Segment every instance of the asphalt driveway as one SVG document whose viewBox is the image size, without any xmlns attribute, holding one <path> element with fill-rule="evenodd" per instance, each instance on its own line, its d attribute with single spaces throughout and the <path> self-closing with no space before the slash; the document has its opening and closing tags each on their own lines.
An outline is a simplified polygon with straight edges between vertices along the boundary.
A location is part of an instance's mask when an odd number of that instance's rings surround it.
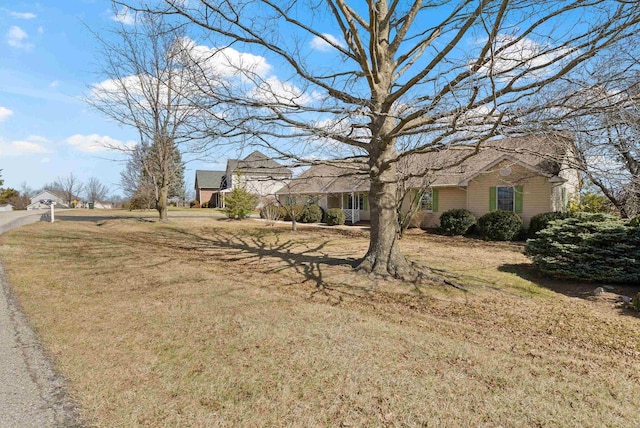
<svg viewBox="0 0 640 428">
<path fill-rule="evenodd" d="M 80 426 L 75 415 L 74 408 L 65 391 L 64 379 L 55 372 L 52 362 L 46 355 L 38 339 L 21 310 L 12 288 L 6 279 L 3 267 L 0 263 L 0 427 L 6 428 L 51 427 L 73 427 Z M 17 227 L 41 220 L 44 211 L 15 211 L 11 212 L 0 212 L 0 234 Z"/>
</svg>

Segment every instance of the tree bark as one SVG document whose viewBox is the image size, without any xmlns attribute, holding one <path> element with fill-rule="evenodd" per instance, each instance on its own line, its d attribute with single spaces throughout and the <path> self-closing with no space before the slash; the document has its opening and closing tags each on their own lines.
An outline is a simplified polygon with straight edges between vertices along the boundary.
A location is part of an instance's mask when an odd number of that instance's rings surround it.
<svg viewBox="0 0 640 428">
<path fill-rule="evenodd" d="M 159 221 L 164 222 L 168 222 L 168 204 L 167 204 L 169 185 L 165 185 L 160 188 L 158 199 L 156 202 L 156 208 L 159 214 Z"/>
<path fill-rule="evenodd" d="M 395 158 L 395 149 L 391 143 L 384 153 L 371 161 L 370 213 L 371 217 L 370 238 L 370 243 L 368 251 L 356 269 L 383 277 L 392 277 L 405 280 L 416 280 L 419 276 L 416 270 L 400 250 L 397 244 L 399 238 L 397 213 L 396 208 L 397 190 L 396 163 L 388 161 Z"/>
</svg>

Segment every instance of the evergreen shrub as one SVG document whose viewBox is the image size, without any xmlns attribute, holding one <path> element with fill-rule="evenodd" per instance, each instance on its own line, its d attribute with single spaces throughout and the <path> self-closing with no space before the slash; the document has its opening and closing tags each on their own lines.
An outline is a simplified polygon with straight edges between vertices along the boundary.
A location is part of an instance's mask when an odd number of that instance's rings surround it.
<svg viewBox="0 0 640 428">
<path fill-rule="evenodd" d="M 314 204 L 310 205 L 306 205 L 302 210 L 299 221 L 303 223 L 317 223 L 322 221 L 323 215 L 323 210 L 317 205 Z"/>
<path fill-rule="evenodd" d="M 255 208 L 258 202 L 258 199 L 256 195 L 250 193 L 242 188 L 234 188 L 227 196 L 225 199 L 225 211 L 228 217 L 232 219 L 237 219 L 241 220 L 246 218 Z"/>
<path fill-rule="evenodd" d="M 295 216 L 295 221 L 300 221 L 301 216 L 304 208 L 304 206 L 300 205 L 290 205 L 286 206 L 280 207 L 280 214 L 281 218 L 285 221 L 292 221 L 292 215 Z"/>
<path fill-rule="evenodd" d="M 345 214 L 341 209 L 337 208 L 332 208 L 326 211 L 326 221 L 327 225 L 331 226 L 338 225 L 343 225 L 345 222 Z"/>
<path fill-rule="evenodd" d="M 452 209 L 443 213 L 440 217 L 440 228 L 445 234 L 452 235 L 464 235 L 476 222 L 476 218 L 472 213 L 465 209 Z"/>
<path fill-rule="evenodd" d="M 515 213 L 511 211 L 505 211 L 499 210 L 485 214 L 479 219 L 477 224 L 481 234 L 488 240 L 499 241 L 508 241 L 517 237 L 522 229 L 522 219 Z"/>
<path fill-rule="evenodd" d="M 568 218 L 572 216 L 572 214 L 567 212 L 545 212 L 533 216 L 530 221 L 528 232 L 529 237 L 534 238 L 537 232 L 547 227 L 548 223 L 553 220 L 563 219 Z"/>
<path fill-rule="evenodd" d="M 623 221 L 607 214 L 597 214 L 579 213 L 578 217 L 551 221 L 545 229 L 539 231 L 536 238 L 528 240 L 525 252 L 533 261 L 535 267 L 543 273 L 562 278 L 624 283 L 640 282 L 640 228 L 630 226 Z"/>
</svg>

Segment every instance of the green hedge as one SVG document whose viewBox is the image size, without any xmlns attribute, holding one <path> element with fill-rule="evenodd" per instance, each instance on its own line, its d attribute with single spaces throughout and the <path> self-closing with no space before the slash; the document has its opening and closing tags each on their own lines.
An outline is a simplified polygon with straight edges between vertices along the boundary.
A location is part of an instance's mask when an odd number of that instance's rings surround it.
<svg viewBox="0 0 640 428">
<path fill-rule="evenodd" d="M 464 235 L 476 222 L 476 218 L 472 213 L 465 209 L 452 209 L 442 213 L 440 220 L 440 228 L 443 233 L 450 235 Z"/>
<path fill-rule="evenodd" d="M 300 217 L 299 221 L 302 223 L 317 223 L 322 221 L 323 217 L 323 211 L 318 205 L 312 204 L 313 205 L 308 205 L 303 208 Z"/>
<path fill-rule="evenodd" d="M 497 241 L 508 241 L 518 237 L 521 232 L 523 220 L 515 213 L 511 211 L 506 211 L 498 210 L 483 215 L 478 221 L 478 227 L 482 235 L 487 239 Z"/>
<path fill-rule="evenodd" d="M 640 215 L 637 215 L 629 221 L 629 225 L 633 227 L 640 227 Z"/>
<path fill-rule="evenodd" d="M 631 226 L 623 221 L 606 214 L 592 214 L 580 213 L 577 218 L 550 221 L 548 227 L 538 232 L 537 238 L 528 240 L 525 253 L 532 258 L 535 267 L 542 272 L 557 277 L 572 279 L 627 283 L 640 282 L 640 228 Z"/>
<path fill-rule="evenodd" d="M 332 208 L 326 211 L 326 223 L 331 226 L 336 225 L 343 225 L 346 219 L 345 214 L 341 209 L 337 208 Z"/>
</svg>

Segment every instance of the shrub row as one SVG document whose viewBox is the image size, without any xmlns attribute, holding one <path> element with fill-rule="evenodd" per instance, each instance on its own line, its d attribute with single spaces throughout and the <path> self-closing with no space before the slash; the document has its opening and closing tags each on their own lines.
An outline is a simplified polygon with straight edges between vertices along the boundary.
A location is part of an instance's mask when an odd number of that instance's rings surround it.
<svg viewBox="0 0 640 428">
<path fill-rule="evenodd" d="M 440 228 L 443 233 L 450 235 L 462 235 L 469 232 L 476 223 L 480 234 L 487 239 L 501 241 L 512 240 L 520 236 L 522 229 L 522 220 L 518 215 L 513 212 L 507 211 L 495 211 L 486 214 L 476 221 L 475 216 L 467 210 L 463 209 L 453 209 L 443 213 L 440 218 Z"/>
<path fill-rule="evenodd" d="M 606 214 L 597 214 L 579 213 L 569 218 L 550 221 L 547 227 L 538 232 L 535 239 L 528 239 L 525 252 L 533 261 L 535 267 L 543 273 L 562 278 L 625 283 L 640 282 L 640 228 Z"/>
<path fill-rule="evenodd" d="M 284 207 L 271 204 L 264 207 L 260 210 L 260 217 L 264 219 L 277 220 L 292 221 L 292 216 L 295 216 L 296 222 L 307 223 L 314 223 L 321 222 L 324 216 L 323 209 L 317 205 L 295 205 Z"/>
</svg>

